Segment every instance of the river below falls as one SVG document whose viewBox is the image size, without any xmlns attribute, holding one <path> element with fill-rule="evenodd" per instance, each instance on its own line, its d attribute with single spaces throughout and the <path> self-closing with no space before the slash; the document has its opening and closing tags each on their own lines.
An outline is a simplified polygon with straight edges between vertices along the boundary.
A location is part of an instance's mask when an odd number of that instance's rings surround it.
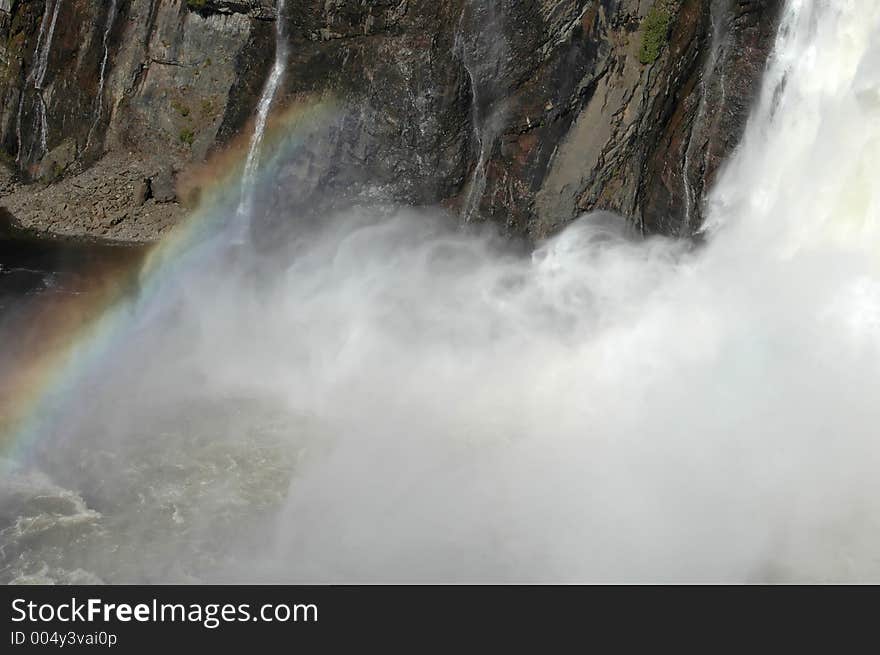
<svg viewBox="0 0 880 655">
<path fill-rule="evenodd" d="M 251 565 L 242 570 L 242 552 L 254 552 L 265 545 L 268 527 L 263 523 L 285 498 L 295 460 L 301 449 L 290 442 L 291 429 L 297 423 L 277 407 L 257 398 L 228 397 L 168 404 L 147 416 L 132 412 L 135 434 L 122 445 L 113 441 L 111 425 L 103 435 L 74 433 L 61 442 L 40 434 L 50 445 L 31 454 L 26 463 L 5 461 L 0 486 L 0 583 L 119 583 L 127 581 L 190 583 L 216 579 L 252 580 L 260 573 Z M 0 396 L 18 384 L 19 372 L 52 348 L 64 347 L 71 334 L 95 319 L 88 296 L 96 296 L 96 303 L 106 302 L 102 281 L 133 275 L 147 251 L 146 247 L 21 237 L 0 239 L 0 333 L 5 341 L 0 357 Z M 63 334 L 56 329 L 57 315 L 66 315 L 69 323 Z M 122 297 L 137 293 L 136 285 L 122 291 Z"/>
</svg>

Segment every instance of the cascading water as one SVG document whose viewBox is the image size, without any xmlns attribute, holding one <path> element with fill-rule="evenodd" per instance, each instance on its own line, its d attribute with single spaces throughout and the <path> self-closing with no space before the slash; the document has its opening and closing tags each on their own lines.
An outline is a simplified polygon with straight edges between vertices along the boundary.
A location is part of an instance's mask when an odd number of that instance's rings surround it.
<svg viewBox="0 0 880 655">
<path fill-rule="evenodd" d="M 16 132 L 17 138 L 17 163 L 21 163 L 24 149 L 22 129 L 22 118 L 28 89 L 32 88 L 35 92 L 36 98 L 34 108 L 34 131 L 38 136 L 41 149 L 40 155 L 45 154 L 47 149 L 48 127 L 47 109 L 43 95 L 43 89 L 48 68 L 48 61 L 58 17 L 63 0 L 56 0 L 50 13 L 48 1 L 45 8 L 35 49 L 35 63 L 22 88 L 17 114 Z M 33 160 L 33 149 L 36 143 L 32 142 L 29 155 L 29 159 Z"/>
<path fill-rule="evenodd" d="M 730 163 L 711 198 L 709 220 L 705 229 L 710 232 L 727 223 L 732 230 L 757 231 L 771 240 L 764 247 L 790 252 L 832 240 L 877 245 L 880 227 L 877 187 L 872 168 L 880 158 L 880 50 L 877 28 L 880 6 L 866 0 L 848 0 L 832 3 L 791 0 L 786 5 L 774 53 L 769 63 L 760 98 L 736 157 Z"/>
<path fill-rule="evenodd" d="M 716 75 L 716 69 L 727 35 L 726 26 L 723 21 L 724 11 L 726 7 L 725 0 L 712 0 L 710 7 L 710 46 L 709 55 L 703 68 L 699 86 L 699 101 L 683 156 L 682 177 L 685 200 L 685 212 L 682 235 L 689 236 L 694 233 L 694 214 L 701 209 L 703 197 L 697 197 L 690 178 L 691 172 L 692 152 L 695 147 L 694 130 L 704 119 L 709 102 L 709 85 L 713 82 Z M 723 68 L 717 73 L 720 90 L 719 103 L 723 106 L 725 101 L 724 84 L 724 72 Z"/>
<path fill-rule="evenodd" d="M 286 69 L 288 49 L 284 15 L 285 0 L 277 0 L 276 9 L 276 21 L 275 60 L 258 103 L 253 133 L 242 176 L 241 195 L 237 215 L 241 228 L 246 229 L 244 223 L 252 218 L 256 187 L 257 175 L 259 170 L 262 147 L 269 114 Z"/>
<path fill-rule="evenodd" d="M 98 126 L 103 115 L 104 95 L 104 91 L 106 80 L 107 65 L 109 58 L 109 40 L 115 21 L 117 13 L 117 4 L 118 0 L 111 0 L 107 15 L 105 26 L 102 39 L 102 57 L 99 72 L 99 81 L 94 106 L 94 116 L 87 136 L 85 149 L 88 150 L 92 140 L 94 133 Z"/>
<path fill-rule="evenodd" d="M 464 18 L 463 11 L 456 36 L 455 50 L 460 54 L 463 65 L 469 79 L 471 94 L 471 122 L 473 131 L 478 147 L 479 154 L 462 208 L 462 218 L 469 222 L 485 190 L 486 180 L 487 141 L 481 131 L 481 119 L 479 109 L 478 87 L 468 52 L 468 48 L 463 38 L 462 22 Z"/>
<path fill-rule="evenodd" d="M 500 55 L 496 50 L 501 38 L 488 32 L 498 18 L 490 6 L 484 6 L 480 3 L 466 2 L 463 8 L 455 34 L 454 51 L 458 54 L 468 79 L 471 97 L 470 110 L 470 123 L 477 146 L 478 155 L 465 196 L 461 211 L 461 218 L 468 223 L 478 210 L 487 185 L 487 166 L 496 137 L 498 116 L 494 113 L 491 100 L 483 97 L 481 89 L 486 83 L 487 70 Z M 480 39 L 492 39 L 492 45 L 481 44 Z"/>
<path fill-rule="evenodd" d="M 625 581 L 880 580 L 880 405 L 880 185 L 880 5 L 873 0 L 789 0 L 761 94 L 742 143 L 708 200 L 707 242 L 696 249 L 674 239 L 628 239 L 619 217 L 591 213 L 526 256 L 490 233 L 459 229 L 431 212 L 354 210 L 304 227 L 285 251 L 279 244 L 274 274 L 255 277 L 205 256 L 167 281 L 157 305 L 125 307 L 126 337 L 52 407 L 63 419 L 42 432 L 26 458 L 8 465 L 0 490 L 0 575 L 14 581 L 188 582 L 529 581 Z"/>
<path fill-rule="evenodd" d="M 48 137 L 48 109 L 44 92 L 45 77 L 48 69 L 48 61 L 62 0 L 56 0 L 52 18 L 44 49 L 40 59 L 39 69 L 35 81 L 35 88 L 37 92 L 39 102 L 37 108 L 37 112 L 39 119 L 40 156 L 46 153 L 48 149 L 47 141 Z"/>
</svg>

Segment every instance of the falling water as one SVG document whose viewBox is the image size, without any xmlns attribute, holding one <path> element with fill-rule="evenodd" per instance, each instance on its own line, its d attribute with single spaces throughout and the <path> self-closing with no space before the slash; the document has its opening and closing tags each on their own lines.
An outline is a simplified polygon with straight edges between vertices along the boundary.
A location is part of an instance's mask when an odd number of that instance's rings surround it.
<svg viewBox="0 0 880 655">
<path fill-rule="evenodd" d="M 97 128 L 103 114 L 104 92 L 106 72 L 109 56 L 109 40 L 116 17 L 118 0 L 111 0 L 108 12 L 102 40 L 102 49 L 103 53 L 99 71 L 99 82 L 94 105 L 94 117 L 87 137 L 85 149 L 88 149 L 92 139 L 94 131 Z"/>
<path fill-rule="evenodd" d="M 457 39 L 456 48 L 462 55 L 462 62 L 469 79 L 471 94 L 471 122 L 474 136 L 477 142 L 479 155 L 475 166 L 462 209 L 462 216 L 465 221 L 469 221 L 476 210 L 484 192 L 486 184 L 487 142 L 482 133 L 479 106 L 478 86 L 468 57 L 466 45 Z"/>
<path fill-rule="evenodd" d="M 28 75 L 22 88 L 18 106 L 16 127 L 17 141 L 17 163 L 22 162 L 23 150 L 22 117 L 28 88 L 37 90 L 38 98 L 35 108 L 36 115 L 35 123 L 41 131 L 41 145 L 45 148 L 45 117 L 40 117 L 39 113 L 44 107 L 41 92 L 48 66 L 48 60 L 57 19 L 62 0 L 56 0 L 53 10 L 50 14 L 48 0 L 43 14 L 34 53 L 34 66 Z"/>
<path fill-rule="evenodd" d="M 259 100 L 253 133 L 243 173 L 241 187 L 241 198 L 236 215 L 245 222 L 252 218 L 253 206 L 256 189 L 256 184 L 264 135 L 270 110 L 286 69 L 288 48 L 284 17 L 284 0 L 278 0 L 276 7 L 276 34 L 274 63 Z"/>
<path fill-rule="evenodd" d="M 22 118 L 26 97 L 27 90 L 33 83 L 36 68 L 32 68 L 27 77 L 20 92 L 16 121 L 17 152 L 16 159 L 16 163 L 20 163 L 22 159 L 23 149 Z M 35 50 L 35 60 L 40 50 L 45 31 L 47 28 L 49 20 L 49 16 L 48 12 L 44 12 Z"/>
<path fill-rule="evenodd" d="M 694 210 L 700 211 L 703 198 L 697 198 L 690 178 L 691 152 L 695 148 L 694 131 L 703 121 L 709 104 L 709 85 L 713 81 L 726 36 L 725 24 L 723 19 L 726 7 L 725 0 L 713 0 L 710 6 L 710 21 L 711 27 L 709 55 L 704 65 L 699 84 L 699 98 L 697 110 L 691 123 L 690 134 L 685 145 L 682 170 L 682 180 L 685 194 L 685 213 L 682 232 L 682 236 L 690 236 L 694 232 L 693 218 Z M 723 67 L 717 73 L 719 77 L 718 82 L 721 89 L 719 104 L 723 108 L 725 103 L 724 84 L 724 71 Z"/>
<path fill-rule="evenodd" d="M 35 108 L 38 122 L 38 129 L 40 148 L 39 157 L 47 152 L 48 126 L 48 108 L 46 104 L 46 99 L 43 93 L 45 78 L 48 67 L 48 62 L 59 12 L 63 0 L 56 0 L 49 29 L 39 57 L 37 70 L 34 82 L 34 87 L 37 93 L 38 102 Z M 30 160 L 34 159 L 32 150 Z"/>
<path fill-rule="evenodd" d="M 771 241 L 772 247 L 790 252 L 828 240 L 880 247 L 880 208 L 875 173 L 880 162 L 880 94 L 880 4 L 866 0 L 847 0 L 831 3 L 802 0 L 789 0 L 783 14 L 775 48 L 768 66 L 760 96 L 737 154 L 727 166 L 709 203 L 708 233 L 728 224 L 731 230 L 755 230 Z"/>
<path fill-rule="evenodd" d="M 880 404 L 880 185 L 880 5 L 874 0 L 789 0 L 761 92 L 742 143 L 707 200 L 707 243 L 696 249 L 675 239 L 631 239 L 619 217 L 594 212 L 524 255 L 489 231 L 461 230 L 437 212 L 402 209 L 328 215 L 279 250 L 273 274 L 254 279 L 217 256 L 171 278 L 155 306 L 125 308 L 133 323 L 124 341 L 66 397 L 61 419 L 0 482 L 0 578 L 5 581 L 206 582 L 511 581 L 880 581 Z"/>
<path fill-rule="evenodd" d="M 462 10 L 455 35 L 454 50 L 459 56 L 468 78 L 471 97 L 470 110 L 470 118 L 471 126 L 478 150 L 478 159 L 474 167 L 462 207 L 461 216 L 465 222 L 469 222 L 478 209 L 487 185 L 487 167 L 494 140 L 494 117 L 486 109 L 490 104 L 481 94 L 482 75 L 480 70 L 493 63 L 482 58 L 492 59 L 498 54 L 491 51 L 493 47 L 481 47 L 477 40 L 493 38 L 489 31 L 496 17 L 489 7 L 476 6 L 472 3 L 466 3 Z M 489 12 L 489 16 L 481 21 L 477 16 L 478 11 Z M 470 19 L 470 26 L 465 25 L 467 15 Z M 481 22 L 485 30 L 477 29 Z"/>
</svg>

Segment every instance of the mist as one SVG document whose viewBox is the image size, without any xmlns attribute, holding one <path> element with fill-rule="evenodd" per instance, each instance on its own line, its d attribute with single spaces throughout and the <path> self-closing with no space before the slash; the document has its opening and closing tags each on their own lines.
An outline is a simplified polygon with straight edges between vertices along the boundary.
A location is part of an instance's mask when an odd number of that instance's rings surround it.
<svg viewBox="0 0 880 655">
<path fill-rule="evenodd" d="M 880 104 L 876 103 L 880 6 L 856 0 L 834 4 L 790 2 L 746 137 L 709 198 L 706 236 L 701 244 L 632 234 L 624 217 L 590 213 L 534 248 L 509 243 L 490 227 L 461 224 L 441 210 L 362 205 L 320 217 L 268 254 L 215 239 L 188 256 L 197 263 L 163 284 L 159 301 L 130 303 L 126 340 L 66 398 L 54 428 L 3 483 L 5 577 L 14 581 L 186 582 L 707 582 L 880 580 L 880 404 L 880 202 L 874 173 L 880 156 Z"/>
</svg>

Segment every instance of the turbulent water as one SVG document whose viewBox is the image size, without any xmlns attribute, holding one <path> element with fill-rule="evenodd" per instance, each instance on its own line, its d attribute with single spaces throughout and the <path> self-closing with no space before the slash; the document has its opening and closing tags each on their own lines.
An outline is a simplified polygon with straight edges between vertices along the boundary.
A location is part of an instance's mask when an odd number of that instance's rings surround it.
<svg viewBox="0 0 880 655">
<path fill-rule="evenodd" d="M 625 581 L 880 580 L 880 403 L 880 186 L 880 5 L 873 0 L 790 1 L 747 134 L 711 196 L 705 244 L 630 237 L 618 216 L 590 214 L 529 254 L 514 250 L 491 233 L 460 229 L 441 216 L 404 209 L 352 210 L 301 232 L 269 262 L 234 268 L 219 254 L 167 286 L 161 305 L 134 310 L 124 348 L 82 382 L 57 426 L 3 479 L 2 577 L 10 581 Z"/>
</svg>

